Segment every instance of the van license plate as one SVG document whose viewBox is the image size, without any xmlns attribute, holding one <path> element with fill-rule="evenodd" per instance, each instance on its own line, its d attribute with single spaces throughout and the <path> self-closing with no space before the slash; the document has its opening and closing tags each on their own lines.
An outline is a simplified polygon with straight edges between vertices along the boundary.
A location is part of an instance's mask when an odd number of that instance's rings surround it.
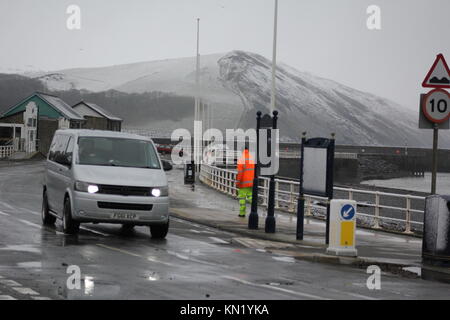
<svg viewBox="0 0 450 320">
<path fill-rule="evenodd" d="M 113 213 L 111 218 L 118 219 L 133 220 L 137 219 L 137 218 L 136 214 L 128 213 Z"/>
</svg>

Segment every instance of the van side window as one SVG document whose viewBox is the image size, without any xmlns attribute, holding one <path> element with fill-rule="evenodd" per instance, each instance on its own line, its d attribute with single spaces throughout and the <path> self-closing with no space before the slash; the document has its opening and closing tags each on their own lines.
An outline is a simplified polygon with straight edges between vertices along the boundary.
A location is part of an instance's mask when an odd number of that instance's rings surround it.
<svg viewBox="0 0 450 320">
<path fill-rule="evenodd" d="M 60 135 L 55 138 L 55 144 L 52 148 L 51 152 L 49 156 L 49 160 L 56 162 L 60 156 L 65 154 L 69 140 L 70 136 Z"/>
<path fill-rule="evenodd" d="M 49 160 L 54 161 L 55 161 L 55 155 L 56 149 L 58 142 L 58 141 L 60 137 L 59 135 L 55 135 L 53 139 L 52 143 L 50 147 L 48 158 Z"/>
<path fill-rule="evenodd" d="M 72 137 L 70 137 L 67 145 L 67 149 L 65 151 L 66 156 L 71 159 L 73 158 L 74 142 L 74 138 Z"/>
</svg>

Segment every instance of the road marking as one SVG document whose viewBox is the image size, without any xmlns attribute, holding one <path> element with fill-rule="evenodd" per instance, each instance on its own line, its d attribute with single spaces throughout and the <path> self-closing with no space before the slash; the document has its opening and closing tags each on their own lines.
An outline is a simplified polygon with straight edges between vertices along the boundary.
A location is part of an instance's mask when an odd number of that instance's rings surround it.
<svg viewBox="0 0 450 320">
<path fill-rule="evenodd" d="M 285 262 L 290 263 L 295 263 L 295 258 L 288 256 L 277 256 L 279 257 L 274 256 L 271 258 L 277 261 Z"/>
<path fill-rule="evenodd" d="M 33 227 L 41 229 L 41 226 L 37 224 L 33 223 L 23 219 L 17 219 L 23 223 Z"/>
<path fill-rule="evenodd" d="M 338 290 L 331 288 L 329 288 L 326 290 L 341 294 L 346 294 L 354 297 L 359 298 L 366 300 L 379 300 L 379 299 L 363 295 L 355 293 L 348 292 L 340 290 Z M 363 287 L 365 286 L 360 286 Z"/>
<path fill-rule="evenodd" d="M 156 258 L 152 256 L 148 257 L 147 256 L 147 260 L 152 262 L 161 264 L 173 267 L 176 267 L 177 265 L 170 263 L 161 261 Z"/>
<path fill-rule="evenodd" d="M 13 280 L 9 280 L 5 279 L 4 280 L 0 280 L 0 284 L 1 284 L 12 287 L 18 287 L 22 286 L 21 284 Z"/>
<path fill-rule="evenodd" d="M 26 295 L 38 295 L 40 294 L 30 288 L 24 287 L 14 287 L 11 289 L 13 289 L 21 294 Z"/>
<path fill-rule="evenodd" d="M 108 246 L 103 244 L 98 244 L 96 245 L 110 250 L 111 250 L 119 252 L 125 254 L 137 257 L 139 257 L 143 258 L 143 256 L 134 253 L 129 251 L 113 247 Z"/>
<path fill-rule="evenodd" d="M 379 299 L 363 295 L 359 294 L 346 292 L 340 291 L 342 293 L 349 294 L 347 295 L 353 296 L 359 298 L 357 297 L 367 300 L 379 300 Z"/>
<path fill-rule="evenodd" d="M 1 202 L 0 200 L 0 204 L 1 204 L 9 209 L 14 210 L 16 210 L 16 208 L 14 208 L 14 207 L 10 205 L 5 202 Z"/>
<path fill-rule="evenodd" d="M 215 237 L 210 237 L 208 238 L 212 240 L 216 243 L 227 244 L 228 244 L 230 243 L 222 239 Z"/>
<path fill-rule="evenodd" d="M 0 295 L 0 301 L 11 300 L 16 300 L 18 299 L 11 297 L 13 296 L 5 295 Z"/>
<path fill-rule="evenodd" d="M 39 212 L 33 211 L 29 209 L 20 207 L 16 207 L 16 209 L 20 211 L 20 210 L 29 212 L 30 213 L 34 215 L 39 215 L 40 217 L 41 213 Z"/>
<path fill-rule="evenodd" d="M 180 259 L 185 260 L 186 260 L 202 264 L 213 266 L 219 266 L 224 267 L 226 268 L 227 266 L 219 264 L 201 260 L 188 256 L 176 252 L 170 251 L 166 251 L 168 254 L 173 255 Z"/>
<path fill-rule="evenodd" d="M 241 279 L 230 276 L 222 276 L 222 278 L 242 283 L 247 285 L 269 289 L 282 292 L 291 294 L 306 298 L 318 300 L 330 300 L 330 299 L 310 294 L 286 289 L 263 284 L 260 284 L 254 283 Z"/>
<path fill-rule="evenodd" d="M 83 226 L 84 227 L 80 227 L 80 229 L 91 232 L 92 233 L 100 235 L 107 237 L 111 235 L 98 231 L 88 228 L 87 228 Z"/>
</svg>

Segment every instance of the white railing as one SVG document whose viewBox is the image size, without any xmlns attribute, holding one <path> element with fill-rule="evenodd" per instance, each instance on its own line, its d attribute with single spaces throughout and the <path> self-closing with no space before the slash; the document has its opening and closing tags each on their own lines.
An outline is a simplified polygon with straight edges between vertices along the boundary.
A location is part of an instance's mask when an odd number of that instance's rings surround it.
<svg viewBox="0 0 450 320">
<path fill-rule="evenodd" d="M 6 146 L 0 146 L 0 159 L 2 158 L 6 158 L 10 156 L 14 153 L 14 146 L 10 145 Z"/>
<path fill-rule="evenodd" d="M 285 158 L 283 159 L 290 158 L 300 158 L 300 151 L 298 150 L 288 151 L 290 150 L 284 150 L 280 149 L 278 154 L 280 158 Z M 335 158 L 338 159 L 358 159 L 358 157 L 357 153 L 339 152 L 335 152 Z"/>
<path fill-rule="evenodd" d="M 411 234 L 415 230 L 420 231 L 423 226 L 423 217 L 424 211 L 422 210 L 425 198 L 418 196 L 383 192 L 360 189 L 338 187 L 334 187 L 335 198 L 356 200 L 358 205 L 358 211 L 359 223 L 367 227 L 374 229 L 381 229 L 401 231 L 406 234 Z M 237 172 L 233 170 L 220 168 L 214 166 L 202 165 L 200 172 L 200 181 L 214 189 L 234 197 L 237 197 L 237 189 L 235 184 Z M 275 179 L 275 208 L 292 213 L 296 212 L 298 197 L 299 182 L 294 180 L 279 179 Z M 328 199 L 311 195 L 305 195 L 305 216 L 313 216 L 313 210 L 325 212 Z M 268 202 L 269 184 L 269 179 L 261 176 L 259 188 L 259 198 L 263 206 L 267 206 Z"/>
</svg>

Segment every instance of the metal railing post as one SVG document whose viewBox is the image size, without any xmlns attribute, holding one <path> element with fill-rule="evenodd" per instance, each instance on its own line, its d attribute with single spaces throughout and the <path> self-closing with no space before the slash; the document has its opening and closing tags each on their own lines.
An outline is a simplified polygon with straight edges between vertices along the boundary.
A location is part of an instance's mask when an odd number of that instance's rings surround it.
<svg viewBox="0 0 450 320">
<path fill-rule="evenodd" d="M 375 223 L 374 228 L 376 229 L 380 229 L 379 219 L 380 217 L 380 206 L 379 208 L 380 202 L 380 196 L 378 192 L 376 192 L 375 195 Z"/>
<path fill-rule="evenodd" d="M 295 210 L 295 204 L 294 193 L 295 189 L 294 188 L 294 184 L 292 182 L 288 185 L 290 185 L 289 204 L 289 208 L 288 206 L 290 212 L 294 212 Z"/>
<path fill-rule="evenodd" d="M 403 233 L 410 234 L 412 233 L 411 228 L 411 211 L 410 213 L 411 205 L 411 200 L 409 196 L 407 196 L 406 199 L 406 211 L 405 232 Z"/>
<path fill-rule="evenodd" d="M 263 198 L 263 205 L 266 206 L 268 205 L 268 197 L 269 187 L 269 183 L 268 179 L 264 179 L 264 183 Z"/>
<path fill-rule="evenodd" d="M 275 209 L 279 209 L 279 181 L 276 181 L 275 184 Z"/>
<path fill-rule="evenodd" d="M 311 209 L 311 198 L 309 197 L 305 197 L 305 216 L 312 216 Z"/>
</svg>

